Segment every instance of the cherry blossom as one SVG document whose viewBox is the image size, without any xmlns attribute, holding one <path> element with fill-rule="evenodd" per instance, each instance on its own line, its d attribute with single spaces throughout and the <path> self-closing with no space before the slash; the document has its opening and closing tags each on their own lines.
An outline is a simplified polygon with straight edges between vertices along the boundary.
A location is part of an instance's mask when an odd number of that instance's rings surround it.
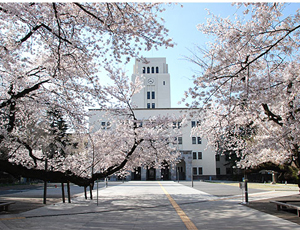
<svg viewBox="0 0 300 230">
<path fill-rule="evenodd" d="M 199 117 L 202 121 L 200 128 L 193 131 L 207 137 L 211 145 L 215 145 L 220 139 L 226 139 L 229 130 L 238 134 L 238 128 L 249 126 L 255 131 L 250 136 L 242 138 L 239 134 L 233 141 L 232 148 L 239 149 L 241 159 L 237 164 L 243 168 L 251 168 L 267 162 L 271 162 L 278 165 L 288 164 L 300 169 L 299 134 L 299 89 L 300 77 L 299 49 L 300 15 L 298 11 L 291 15 L 284 16 L 285 4 L 275 3 L 258 3 L 248 4 L 237 3 L 238 13 L 242 10 L 244 14 L 237 14 L 232 17 L 222 18 L 211 13 L 206 23 L 198 25 L 198 29 L 212 38 L 207 49 L 199 48 L 189 60 L 198 65 L 201 73 L 194 78 L 194 86 L 185 94 L 195 99 L 191 106 L 202 108 Z"/>
<path fill-rule="evenodd" d="M 101 79 L 108 73 L 116 78 L 120 86 L 122 82 L 122 77 L 118 76 L 117 63 L 127 63 L 131 58 L 144 59 L 139 53 L 144 50 L 156 49 L 160 47 L 172 47 L 173 43 L 167 36 L 167 30 L 159 20 L 156 14 L 164 10 L 164 6 L 156 3 L 33 3 L 0 3 L 0 93 L 1 124 L 0 133 L 0 161 L 1 169 L 13 174 L 44 179 L 46 175 L 48 179 L 65 181 L 69 180 L 81 185 L 90 183 L 92 161 L 85 143 L 88 143 L 88 132 L 86 128 L 86 107 L 100 105 L 105 109 L 110 103 L 112 91 L 105 87 Z M 48 145 L 55 142 L 55 137 L 50 133 L 51 128 L 48 122 L 47 112 L 54 109 L 60 111 L 69 128 L 73 133 L 68 140 L 71 144 L 59 147 L 57 142 L 57 153 L 55 157 L 49 157 Z M 48 168 L 45 172 L 45 159 L 48 159 Z M 63 157 L 61 151 L 67 152 Z M 124 92 L 128 89 L 122 88 Z"/>
</svg>

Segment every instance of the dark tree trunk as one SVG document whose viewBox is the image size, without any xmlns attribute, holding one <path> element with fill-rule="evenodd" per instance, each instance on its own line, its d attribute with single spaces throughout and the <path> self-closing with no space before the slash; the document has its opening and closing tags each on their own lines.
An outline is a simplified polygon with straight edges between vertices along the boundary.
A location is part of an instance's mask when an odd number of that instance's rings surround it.
<svg viewBox="0 0 300 230">
<path fill-rule="evenodd" d="M 85 199 L 87 199 L 87 187 L 85 185 L 84 188 Z"/>
<path fill-rule="evenodd" d="M 43 204 L 46 204 L 47 192 L 47 178 L 45 178 L 44 181 L 44 187 L 43 200 Z M 47 158 L 45 161 L 45 172 L 47 172 Z"/>
<path fill-rule="evenodd" d="M 92 201 L 93 197 L 92 191 L 93 189 L 93 183 L 90 183 L 90 198 Z"/>
<path fill-rule="evenodd" d="M 71 203 L 71 199 L 70 190 L 70 184 L 68 180 L 67 183 L 67 187 L 68 199 L 68 203 Z"/>
<path fill-rule="evenodd" d="M 64 187 L 64 183 L 61 183 L 62 195 L 62 200 L 64 204 L 65 202 L 65 194 Z"/>
</svg>

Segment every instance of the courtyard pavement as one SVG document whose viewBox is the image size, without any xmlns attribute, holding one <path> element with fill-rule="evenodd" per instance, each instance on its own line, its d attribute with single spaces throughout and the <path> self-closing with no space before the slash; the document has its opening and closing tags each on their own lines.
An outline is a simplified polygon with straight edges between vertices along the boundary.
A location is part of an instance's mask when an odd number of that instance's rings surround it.
<svg viewBox="0 0 300 230">
<path fill-rule="evenodd" d="M 0 229 L 104 229 L 146 229 L 164 230 L 171 229 L 250 229 L 262 229 L 266 230 L 283 229 L 300 229 L 300 225 L 250 208 L 241 204 L 241 190 L 237 187 L 225 185 L 202 182 L 197 182 L 193 188 L 189 186 L 188 182 L 179 183 L 171 181 L 130 181 L 106 188 L 102 187 L 98 192 L 99 196 L 97 202 L 97 191 L 93 190 L 94 200 L 85 200 L 83 193 L 79 193 L 72 199 L 72 203 L 57 203 L 18 214 L 0 213 Z M 298 194 L 298 191 L 272 191 L 252 190 L 249 195 L 249 201 L 255 200 L 273 198 Z"/>
</svg>

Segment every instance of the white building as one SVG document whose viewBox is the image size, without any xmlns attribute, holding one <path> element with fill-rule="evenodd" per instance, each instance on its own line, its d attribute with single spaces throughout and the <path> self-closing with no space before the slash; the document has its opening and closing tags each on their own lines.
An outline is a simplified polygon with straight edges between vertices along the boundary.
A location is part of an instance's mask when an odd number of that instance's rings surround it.
<svg viewBox="0 0 300 230">
<path fill-rule="evenodd" d="M 216 161 L 215 152 L 208 148 L 206 140 L 200 137 L 195 136 L 191 136 L 191 128 L 197 125 L 197 121 L 189 117 L 187 126 L 182 126 L 182 137 L 178 137 L 178 147 L 181 152 L 181 161 L 176 165 L 171 166 L 170 169 L 152 169 L 139 168 L 126 179 L 137 180 L 160 180 L 163 176 L 163 179 L 178 180 L 178 176 L 180 180 L 192 180 L 191 174 L 193 173 L 193 179 L 208 179 L 216 177 Z M 132 103 L 137 107 L 134 111 L 137 118 L 142 120 L 156 115 L 169 116 L 176 116 L 180 117 L 184 112 L 188 114 L 189 110 L 186 108 L 171 108 L 170 75 L 168 72 L 168 66 L 166 62 L 166 58 L 147 58 L 148 64 L 136 61 L 133 69 L 132 82 L 138 76 L 144 79 L 144 88 L 137 94 L 133 96 Z M 103 111 L 96 109 L 90 109 L 90 124 L 98 123 L 106 124 L 107 122 L 103 116 Z"/>
</svg>

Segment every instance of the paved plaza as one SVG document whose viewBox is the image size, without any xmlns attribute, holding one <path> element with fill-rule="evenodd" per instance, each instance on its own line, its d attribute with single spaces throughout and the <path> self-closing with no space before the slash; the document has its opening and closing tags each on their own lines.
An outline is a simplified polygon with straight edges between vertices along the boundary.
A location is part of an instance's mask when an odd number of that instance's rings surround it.
<svg viewBox="0 0 300 230">
<path fill-rule="evenodd" d="M 84 194 L 78 189 L 79 193 L 74 196 L 71 204 L 60 202 L 17 214 L 0 213 L 0 229 L 104 229 L 146 229 L 162 230 L 173 229 L 261 229 L 267 230 L 282 229 L 300 229 L 300 225 L 256 210 L 241 204 L 242 200 L 241 195 L 241 190 L 237 187 L 225 185 L 202 182 L 195 182 L 193 189 L 188 181 L 179 183 L 171 181 L 129 181 L 131 182 L 119 183 L 114 186 L 102 187 L 98 190 L 98 202 L 96 188 L 93 192 L 94 200 L 84 200 Z M 266 191 L 254 189 L 250 191 L 249 198 L 250 202 L 256 200 L 299 194 L 295 191 Z M 29 193 L 34 191 L 23 191 Z"/>
</svg>

